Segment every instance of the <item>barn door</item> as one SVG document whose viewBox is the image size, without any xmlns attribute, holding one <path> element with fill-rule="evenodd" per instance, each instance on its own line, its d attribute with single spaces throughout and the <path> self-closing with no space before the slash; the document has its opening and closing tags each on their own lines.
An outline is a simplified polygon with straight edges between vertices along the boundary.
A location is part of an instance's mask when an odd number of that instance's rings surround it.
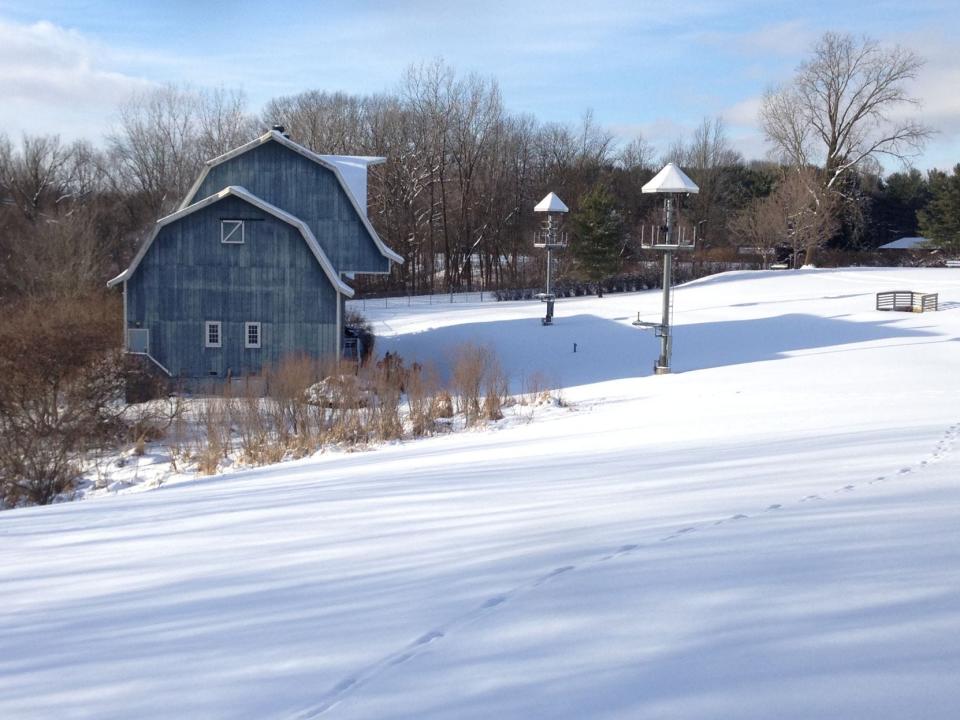
<svg viewBox="0 0 960 720">
<path fill-rule="evenodd" d="M 149 329 L 141 328 L 129 328 L 127 332 L 128 342 L 128 351 L 135 353 L 149 354 Z"/>
</svg>

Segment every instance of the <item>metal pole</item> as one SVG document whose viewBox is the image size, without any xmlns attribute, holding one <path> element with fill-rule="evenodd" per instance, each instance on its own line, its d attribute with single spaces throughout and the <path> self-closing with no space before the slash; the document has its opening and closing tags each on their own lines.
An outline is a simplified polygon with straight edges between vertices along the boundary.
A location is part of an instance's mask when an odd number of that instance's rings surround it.
<svg viewBox="0 0 960 720">
<path fill-rule="evenodd" d="M 548 297 L 551 293 L 551 277 L 552 255 L 552 249 L 548 244 L 547 249 L 547 256 L 546 279 L 546 293 Z"/>
<path fill-rule="evenodd" d="M 663 301 L 661 331 L 661 347 L 660 356 L 654 369 L 656 374 L 668 374 L 670 370 L 670 293 L 672 281 L 672 251 L 664 251 L 663 288 Z"/>
<path fill-rule="evenodd" d="M 661 352 L 657 364 L 654 369 L 655 374 L 670 374 L 671 337 L 670 320 L 670 296 L 672 281 L 672 252 L 669 248 L 664 251 L 663 268 L 663 300 L 661 334 Z M 666 244 L 671 246 L 674 234 L 673 201 L 669 195 L 666 200 L 666 221 L 667 231 Z"/>
</svg>

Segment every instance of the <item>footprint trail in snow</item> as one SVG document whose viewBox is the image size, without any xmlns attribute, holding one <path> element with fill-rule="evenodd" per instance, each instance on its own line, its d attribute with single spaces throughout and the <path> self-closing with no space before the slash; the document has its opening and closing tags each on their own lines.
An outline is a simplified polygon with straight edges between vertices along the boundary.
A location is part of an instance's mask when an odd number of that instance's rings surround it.
<svg viewBox="0 0 960 720">
<path fill-rule="evenodd" d="M 577 565 L 564 565 L 556 568 L 507 592 L 491 596 L 469 611 L 423 634 L 402 648 L 361 669 L 338 682 L 322 695 L 314 705 L 288 716 L 289 720 L 314 720 L 323 716 L 346 698 L 392 668 L 407 663 L 443 640 L 452 633 L 502 607 L 515 597 L 537 589 L 557 578 L 577 570 Z M 942 460 L 952 451 L 960 435 L 960 422 L 947 429 L 928 457 L 918 463 L 919 470 Z M 740 513 L 703 525 L 685 526 L 665 536 L 659 538 L 658 542 L 672 541 L 710 526 L 718 526 L 750 519 L 750 515 Z M 654 545 L 628 544 L 582 563 L 587 567 L 616 559 Z M 904 478 L 913 474 L 916 468 L 906 465 L 897 470 L 893 477 Z M 834 494 L 848 493 L 856 490 L 857 485 L 847 484 L 835 490 Z M 823 501 L 823 496 L 812 494 L 801 498 L 799 502 Z M 890 480 L 890 476 L 878 476 L 868 481 L 869 485 Z M 785 504 L 773 503 L 766 508 L 767 512 L 785 509 Z"/>
</svg>

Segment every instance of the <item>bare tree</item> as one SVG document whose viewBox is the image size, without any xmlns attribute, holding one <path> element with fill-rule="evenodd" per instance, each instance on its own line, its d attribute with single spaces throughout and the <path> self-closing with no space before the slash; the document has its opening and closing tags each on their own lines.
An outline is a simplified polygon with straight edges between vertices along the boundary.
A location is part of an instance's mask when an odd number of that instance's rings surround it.
<svg viewBox="0 0 960 720">
<path fill-rule="evenodd" d="M 71 148 L 62 143 L 59 136 L 38 136 L 24 135 L 20 148 L 16 150 L 6 138 L 0 141 L 0 190 L 29 222 L 39 221 L 45 212 L 49 212 L 71 194 L 68 189 L 71 179 Z"/>
<path fill-rule="evenodd" d="M 638 135 L 630 140 L 619 152 L 617 156 L 617 164 L 626 171 L 630 171 L 638 169 L 647 170 L 652 168 L 654 163 L 654 152 L 653 148 L 643 137 Z"/>
<path fill-rule="evenodd" d="M 825 186 L 823 173 L 813 168 L 788 168 L 773 195 L 783 221 L 786 237 L 791 248 L 794 264 L 798 264 L 800 255 L 804 256 L 804 264 L 809 265 L 813 263 L 817 251 L 831 238 L 838 228 L 838 205 L 843 199 L 836 193 L 830 192 Z"/>
<path fill-rule="evenodd" d="M 729 221 L 729 228 L 737 243 L 754 247 L 763 258 L 764 268 L 775 254 L 778 247 L 789 246 L 794 265 L 800 264 L 802 256 L 805 264 L 811 264 L 817 250 L 833 235 L 837 228 L 837 204 L 840 200 L 839 195 L 825 190 L 821 171 L 808 167 L 784 167 L 774 190 L 770 195 L 756 199 Z"/>
<path fill-rule="evenodd" d="M 775 257 L 777 247 L 783 244 L 787 236 L 787 229 L 784 216 L 776 196 L 773 195 L 757 199 L 729 220 L 729 229 L 734 243 L 738 246 L 746 246 L 760 255 L 763 268 L 767 268 L 771 260 Z"/>
<path fill-rule="evenodd" d="M 311 90 L 292 96 L 281 97 L 269 101 L 261 114 L 262 124 L 269 127 L 277 123 L 282 124 L 295 141 L 319 153 L 342 154 L 368 150 L 370 139 L 365 131 L 366 98 L 349 95 L 345 93 Z"/>
<path fill-rule="evenodd" d="M 0 136 L 0 259 L 0 296 L 71 296 L 101 284 L 109 248 L 106 236 L 115 224 L 107 220 L 104 211 L 110 206 L 103 193 L 106 183 L 101 156 L 88 144 L 80 141 L 65 146 L 57 136 L 25 136 L 17 148 Z"/>
<path fill-rule="evenodd" d="M 107 138 L 114 158 L 118 185 L 141 195 L 151 214 L 155 217 L 173 209 L 180 198 L 184 196 L 197 174 L 203 160 L 198 146 L 196 125 L 197 97 L 192 93 L 171 85 L 131 97 L 119 110 L 119 130 Z"/>
<path fill-rule="evenodd" d="M 907 91 L 907 84 L 916 77 L 923 63 L 918 55 L 900 46 L 884 49 L 875 40 L 828 32 L 813 47 L 812 56 L 798 67 L 795 77 L 789 83 L 766 93 L 761 107 L 760 120 L 767 138 L 781 158 L 795 166 L 818 165 L 824 168 L 823 186 L 832 190 L 848 170 L 883 156 L 904 160 L 919 152 L 933 131 L 914 119 L 903 119 L 898 115 L 902 108 L 917 107 L 920 102 Z"/>
<path fill-rule="evenodd" d="M 688 220 L 703 232 L 704 225 L 714 240 L 722 235 L 729 221 L 728 210 L 736 204 L 733 196 L 739 187 L 732 179 L 733 173 L 743 166 L 743 160 L 739 153 L 732 148 L 722 119 L 705 117 L 694 131 L 689 142 L 678 138 L 668 150 L 663 162 L 674 162 L 680 165 L 699 186 L 699 193 L 688 198 Z"/>
<path fill-rule="evenodd" d="M 258 133 L 258 123 L 246 112 L 247 99 L 242 91 L 220 87 L 199 94 L 197 105 L 197 136 L 198 151 L 203 159 L 211 159 L 227 152 L 254 138 Z"/>
<path fill-rule="evenodd" d="M 117 187 L 139 193 L 151 217 L 155 218 L 173 209 L 184 196 L 197 176 L 204 161 L 235 147 L 255 135 L 255 125 L 244 112 L 245 99 L 242 93 L 220 89 L 209 92 L 198 92 L 188 88 L 168 85 L 133 97 L 119 109 L 119 128 L 108 137 Z"/>
</svg>

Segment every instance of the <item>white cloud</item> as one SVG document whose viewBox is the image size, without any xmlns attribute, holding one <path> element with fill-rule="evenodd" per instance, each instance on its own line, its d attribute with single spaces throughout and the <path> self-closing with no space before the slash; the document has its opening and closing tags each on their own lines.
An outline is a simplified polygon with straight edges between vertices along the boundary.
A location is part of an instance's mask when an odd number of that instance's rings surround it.
<svg viewBox="0 0 960 720">
<path fill-rule="evenodd" d="M 754 96 L 741 101 L 723 110 L 721 115 L 726 123 L 730 126 L 736 127 L 743 126 L 756 128 L 758 124 L 758 120 L 762 99 L 760 96 Z"/>
<path fill-rule="evenodd" d="M 3 90 L 4 101 L 0 106 L 0 129 L 14 136 L 21 132 L 42 133 L 61 133 L 67 137 L 86 137 L 100 139 L 117 105 L 134 92 L 150 87 L 151 82 L 126 74 L 111 66 L 113 59 L 111 51 L 78 32 L 46 22 L 25 25 L 0 20 L 0 86 Z"/>
</svg>

